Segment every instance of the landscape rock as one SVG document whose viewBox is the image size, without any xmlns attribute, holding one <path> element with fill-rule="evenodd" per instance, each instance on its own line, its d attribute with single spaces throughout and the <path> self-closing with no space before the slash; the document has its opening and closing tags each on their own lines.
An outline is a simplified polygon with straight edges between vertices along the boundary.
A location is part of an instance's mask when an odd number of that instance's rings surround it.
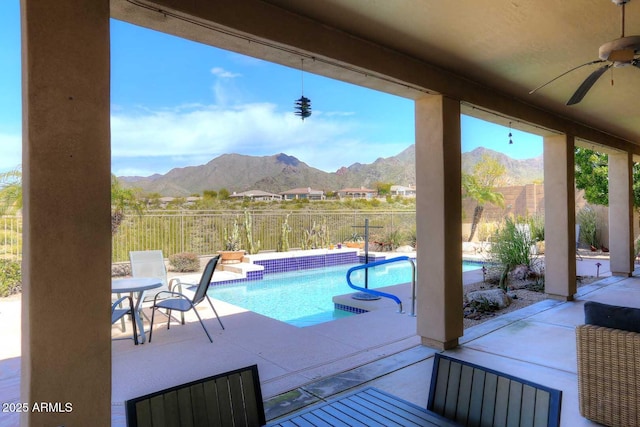
<svg viewBox="0 0 640 427">
<path fill-rule="evenodd" d="M 519 280 L 523 280 L 535 277 L 535 272 L 529 267 L 525 265 L 518 265 L 512 270 L 511 274 L 514 279 Z"/>
<path fill-rule="evenodd" d="M 415 250 L 412 246 L 408 245 L 403 245 L 405 246 L 401 246 L 396 249 L 396 252 L 405 253 L 410 253 L 415 251 Z"/>
<path fill-rule="evenodd" d="M 467 300 L 471 303 L 476 302 L 480 304 L 488 303 L 489 304 L 494 305 L 501 309 L 507 307 L 511 304 L 511 298 L 501 289 L 490 289 L 486 290 L 481 290 L 470 292 L 466 295 Z"/>
</svg>

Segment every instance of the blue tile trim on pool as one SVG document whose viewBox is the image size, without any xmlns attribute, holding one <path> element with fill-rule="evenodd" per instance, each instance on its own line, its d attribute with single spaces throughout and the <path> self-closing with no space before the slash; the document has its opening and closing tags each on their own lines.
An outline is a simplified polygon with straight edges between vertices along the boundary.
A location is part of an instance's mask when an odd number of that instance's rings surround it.
<svg viewBox="0 0 640 427">
<path fill-rule="evenodd" d="M 210 286 L 216 286 L 241 283 L 249 281 L 253 281 L 262 280 L 264 277 L 264 272 L 260 270 L 261 271 L 248 271 L 245 278 L 220 281 L 211 282 Z"/>
<path fill-rule="evenodd" d="M 356 250 L 349 252 L 342 252 L 283 258 L 260 260 L 254 260 L 254 264 L 263 266 L 265 270 L 255 271 L 248 271 L 246 278 L 211 282 L 211 286 L 216 286 L 241 283 L 249 281 L 263 280 L 264 274 L 285 272 L 350 264 L 357 264 L 359 260 Z"/>
<path fill-rule="evenodd" d="M 258 265 L 263 265 L 265 274 L 294 271 L 331 266 L 347 264 L 353 264 L 358 262 L 358 257 L 356 252 L 348 252 L 344 253 L 334 253 L 286 258 L 265 260 L 256 260 L 254 263 Z"/>
<path fill-rule="evenodd" d="M 357 314 L 367 313 L 369 311 L 359 308 L 345 305 L 337 303 L 334 303 L 334 308 L 337 310 L 341 310 Z"/>
</svg>

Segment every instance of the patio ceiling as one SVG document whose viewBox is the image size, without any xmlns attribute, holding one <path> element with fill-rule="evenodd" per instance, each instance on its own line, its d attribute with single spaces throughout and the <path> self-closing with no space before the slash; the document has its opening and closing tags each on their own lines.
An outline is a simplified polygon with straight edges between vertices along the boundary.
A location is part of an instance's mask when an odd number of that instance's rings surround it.
<svg viewBox="0 0 640 427">
<path fill-rule="evenodd" d="M 584 79 L 600 65 L 586 66 L 570 73 L 532 95 L 529 91 L 574 67 L 598 59 L 599 46 L 621 36 L 621 7 L 608 0 L 570 0 L 541 2 L 534 0 L 406 0 L 394 1 L 360 0 L 246 0 L 238 2 L 219 0 L 210 9 L 217 8 L 220 15 L 230 13 L 224 8 L 234 8 L 236 14 L 255 12 L 254 20 L 269 19 L 278 13 L 308 20 L 310 30 L 319 25 L 373 44 L 426 64 L 464 81 L 474 82 L 480 87 L 539 109 L 602 131 L 638 145 L 640 140 L 640 68 L 631 66 L 613 68 L 599 79 L 581 103 L 571 106 L 564 105 Z M 287 60 L 274 53 L 256 52 L 238 42 L 211 41 L 194 31 L 176 30 L 154 18 L 134 17 L 143 13 L 128 0 L 112 0 L 112 10 L 114 17 L 166 31 L 296 67 L 290 51 Z M 625 35 L 640 34 L 640 0 L 635 0 L 626 5 Z M 317 64 L 310 66 L 314 72 L 338 78 L 329 68 Z M 318 42 L 310 42 L 311 34 L 299 34 L 300 43 L 309 47 Z M 456 94 L 449 94 L 435 83 L 432 91 L 459 98 Z M 178 2 L 160 0 L 149 4 L 171 6 Z M 195 1 L 193 9 L 208 7 Z M 262 38 L 271 31 L 276 35 L 278 30 L 271 28 L 263 33 Z M 505 124 L 508 119 L 492 120 Z M 358 82 L 354 77 L 342 79 Z M 226 26 L 234 18 L 226 18 Z"/>
<path fill-rule="evenodd" d="M 266 0 L 272 3 L 344 31 L 412 56 L 509 95 L 582 122 L 589 123 L 630 140 L 640 143 L 640 69 L 631 66 L 616 68 L 602 76 L 580 104 L 569 107 L 564 105 L 584 79 L 600 65 L 589 66 L 572 72 L 531 96 L 529 91 L 572 68 L 598 58 L 598 46 L 621 36 L 621 8 L 608 0 L 569 0 L 546 2 L 531 0 L 407 0 L 388 2 L 369 0 L 324 0 L 318 1 Z M 640 34 L 640 0 L 626 5 L 626 35 Z M 615 86 L 610 85 L 611 74 L 615 82 Z"/>
</svg>

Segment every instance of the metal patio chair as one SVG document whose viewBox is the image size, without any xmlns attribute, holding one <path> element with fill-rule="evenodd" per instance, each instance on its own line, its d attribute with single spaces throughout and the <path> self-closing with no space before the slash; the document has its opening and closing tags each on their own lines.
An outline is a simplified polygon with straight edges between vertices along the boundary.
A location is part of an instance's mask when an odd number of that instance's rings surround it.
<svg viewBox="0 0 640 427">
<path fill-rule="evenodd" d="M 135 345 L 138 345 L 137 329 L 136 324 L 134 317 L 134 306 L 132 298 L 129 296 L 124 296 L 112 303 L 111 316 L 111 323 L 113 324 L 120 320 L 124 320 L 124 316 L 129 315 L 131 316 L 131 320 L 133 327 L 133 338 Z M 128 300 L 129 305 L 127 309 L 127 307 L 122 307 L 122 303 Z"/>
<path fill-rule="evenodd" d="M 131 268 L 131 273 L 132 277 L 153 277 L 161 279 L 162 283 L 162 287 L 151 290 L 145 293 L 143 302 L 151 303 L 159 292 L 171 290 L 167 278 L 167 272 L 162 250 L 148 250 L 146 251 L 130 251 L 129 253 Z"/>
<path fill-rule="evenodd" d="M 151 327 L 149 335 L 149 342 L 151 342 L 152 336 L 155 313 L 157 309 L 166 309 L 168 317 L 167 324 L 167 329 L 170 329 L 171 315 L 171 311 L 175 310 L 181 312 L 181 322 L 184 326 L 184 312 L 193 310 L 209 339 L 213 344 L 213 341 L 208 331 L 196 309 L 196 306 L 206 299 L 211 307 L 222 328 L 224 327 L 207 293 L 219 256 L 214 256 L 205 267 L 199 283 L 192 298 L 187 297 L 184 293 L 169 291 L 163 291 L 156 294 L 152 308 Z"/>
</svg>

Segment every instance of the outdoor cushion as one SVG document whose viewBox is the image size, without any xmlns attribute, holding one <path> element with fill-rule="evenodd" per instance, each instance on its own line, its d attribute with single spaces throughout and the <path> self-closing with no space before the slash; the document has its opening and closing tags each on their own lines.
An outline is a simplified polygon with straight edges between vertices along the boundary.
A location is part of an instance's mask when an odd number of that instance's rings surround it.
<svg viewBox="0 0 640 427">
<path fill-rule="evenodd" d="M 610 305 L 592 301 L 587 301 L 584 306 L 585 320 L 586 324 L 640 333 L 640 309 L 635 308 Z"/>
</svg>

